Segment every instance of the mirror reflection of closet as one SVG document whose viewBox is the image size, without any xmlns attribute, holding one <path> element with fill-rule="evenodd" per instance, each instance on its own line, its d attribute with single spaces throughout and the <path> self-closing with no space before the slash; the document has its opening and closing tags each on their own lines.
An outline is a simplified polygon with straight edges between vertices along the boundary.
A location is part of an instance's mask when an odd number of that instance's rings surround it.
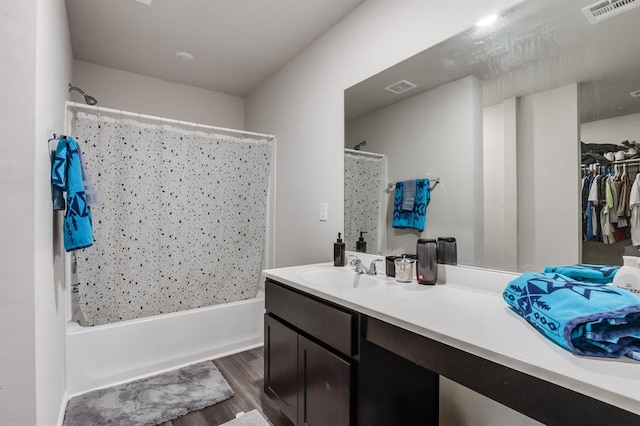
<svg viewBox="0 0 640 426">
<path fill-rule="evenodd" d="M 539 270 L 546 265 L 578 262 L 620 264 L 623 247 L 632 244 L 628 239 L 611 244 L 587 241 L 583 229 L 581 141 L 590 144 L 640 142 L 640 98 L 631 95 L 640 88 L 640 35 L 640 8 L 632 6 L 592 24 L 581 9 L 594 3 L 590 0 L 560 2 L 556 0 L 524 1 L 500 14 L 492 26 L 472 28 L 345 90 L 345 149 L 366 141 L 361 150 L 385 155 L 387 163 L 387 185 L 406 179 L 438 176 L 442 183 L 433 191 L 425 232 L 395 229 L 389 225 L 389 195 L 382 184 L 382 216 L 377 242 L 381 254 L 413 253 L 417 237 L 457 237 L 459 264 L 512 271 Z M 403 79 L 418 86 L 398 96 L 383 89 Z M 345 220 L 359 221 L 345 203 Z M 640 167 L 627 165 L 631 181 Z"/>
<path fill-rule="evenodd" d="M 585 263 L 622 265 L 622 255 L 640 255 L 635 246 L 640 246 L 640 181 L 635 182 L 640 170 L 640 147 L 635 143 L 640 141 L 640 113 L 625 115 L 608 117 L 581 124 L 581 139 L 586 142 L 582 146 L 581 171 L 581 200 L 583 244 L 582 249 L 582 259 Z"/>
</svg>

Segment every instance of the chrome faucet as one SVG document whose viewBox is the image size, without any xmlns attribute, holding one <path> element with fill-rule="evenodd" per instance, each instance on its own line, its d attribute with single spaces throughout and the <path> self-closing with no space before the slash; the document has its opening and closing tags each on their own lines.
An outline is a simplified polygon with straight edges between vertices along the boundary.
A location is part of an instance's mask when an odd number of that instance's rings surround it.
<svg viewBox="0 0 640 426">
<path fill-rule="evenodd" d="M 384 261 L 381 259 L 377 259 L 373 260 L 368 269 L 357 256 L 351 255 L 348 257 L 353 259 L 349 263 L 349 265 L 354 267 L 355 272 L 359 274 L 373 275 L 377 275 L 376 263 Z"/>
</svg>

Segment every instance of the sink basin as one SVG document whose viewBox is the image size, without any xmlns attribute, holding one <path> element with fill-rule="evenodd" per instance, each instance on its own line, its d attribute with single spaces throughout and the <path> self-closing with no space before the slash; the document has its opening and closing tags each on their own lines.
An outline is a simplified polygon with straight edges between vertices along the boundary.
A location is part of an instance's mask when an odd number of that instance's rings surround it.
<svg viewBox="0 0 640 426">
<path fill-rule="evenodd" d="M 364 288 L 376 286 L 380 283 L 380 278 L 363 274 L 356 274 L 353 270 L 344 268 L 332 267 L 317 267 L 303 270 L 299 272 L 299 277 L 308 284 L 324 287 L 340 289 L 357 288 Z"/>
</svg>

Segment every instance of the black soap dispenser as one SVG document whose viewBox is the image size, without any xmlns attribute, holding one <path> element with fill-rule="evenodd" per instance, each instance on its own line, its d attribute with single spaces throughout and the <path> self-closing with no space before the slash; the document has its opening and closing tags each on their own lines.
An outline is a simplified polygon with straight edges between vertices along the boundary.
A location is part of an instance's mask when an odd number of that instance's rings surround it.
<svg viewBox="0 0 640 426">
<path fill-rule="evenodd" d="M 366 242 L 364 239 L 363 234 L 368 232 L 364 231 L 360 231 L 360 236 L 357 242 L 356 243 L 356 252 L 359 252 L 366 253 Z"/>
<path fill-rule="evenodd" d="M 341 238 L 341 233 L 338 233 L 338 238 L 334 246 L 334 266 L 345 266 L 345 244 Z"/>
</svg>

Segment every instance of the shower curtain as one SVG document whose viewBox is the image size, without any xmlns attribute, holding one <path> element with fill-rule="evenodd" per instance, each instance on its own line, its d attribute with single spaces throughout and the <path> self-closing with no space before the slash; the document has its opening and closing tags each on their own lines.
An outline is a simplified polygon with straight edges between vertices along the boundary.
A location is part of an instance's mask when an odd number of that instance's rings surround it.
<svg viewBox="0 0 640 426">
<path fill-rule="evenodd" d="M 94 246 L 77 252 L 77 272 L 80 306 L 87 325 L 98 325 L 247 299 L 255 296 L 263 258 L 266 230 L 266 209 L 274 141 L 240 138 L 176 128 L 165 124 L 147 124 L 128 119 L 114 119 L 78 112 L 75 120 L 79 146 L 99 195 L 99 204 L 93 208 Z"/>
<path fill-rule="evenodd" d="M 344 235 L 347 250 L 355 251 L 355 247 L 360 231 L 368 232 L 364 236 L 367 243 L 367 253 L 382 253 L 381 245 L 383 237 L 382 233 L 385 228 L 382 223 L 383 213 L 382 197 L 386 181 L 386 158 L 345 152 L 344 165 L 345 202 Z"/>
</svg>

